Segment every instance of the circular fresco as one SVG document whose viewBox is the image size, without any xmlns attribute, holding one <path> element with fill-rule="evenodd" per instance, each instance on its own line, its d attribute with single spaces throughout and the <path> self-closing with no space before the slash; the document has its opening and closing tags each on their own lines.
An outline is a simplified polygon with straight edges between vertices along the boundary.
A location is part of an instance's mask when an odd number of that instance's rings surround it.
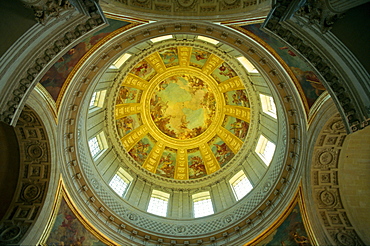
<svg viewBox="0 0 370 246">
<path fill-rule="evenodd" d="M 172 76 L 160 82 L 156 87 L 151 96 L 150 105 L 150 111 L 151 117 L 158 129 L 168 136 L 178 139 L 189 139 L 198 136 L 207 130 L 215 116 L 216 106 L 216 102 L 214 94 L 209 89 L 207 84 L 201 79 L 190 74 L 184 74 L 176 76 Z"/>
<path fill-rule="evenodd" d="M 250 108 L 249 99 L 243 83 L 237 74 L 228 63 L 219 57 L 207 51 L 192 47 L 181 46 L 168 48 L 152 53 L 134 65 L 122 80 L 117 94 L 114 118 L 120 141 L 130 156 L 145 169 L 160 176 L 171 179 L 187 180 L 201 178 L 218 170 L 226 165 L 240 150 L 247 136 L 250 125 Z"/>
</svg>

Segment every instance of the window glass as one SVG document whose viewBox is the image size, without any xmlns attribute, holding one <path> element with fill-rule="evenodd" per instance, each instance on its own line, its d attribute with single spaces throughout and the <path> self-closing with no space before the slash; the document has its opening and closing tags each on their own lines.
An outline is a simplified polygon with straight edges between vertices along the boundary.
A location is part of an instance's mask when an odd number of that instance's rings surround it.
<svg viewBox="0 0 370 246">
<path fill-rule="evenodd" d="M 259 156 L 265 163 L 267 165 L 269 165 L 271 161 L 274 154 L 275 148 L 275 144 L 262 135 L 260 135 L 256 148 L 256 152 Z"/>
<path fill-rule="evenodd" d="M 97 108 L 95 107 L 101 108 L 105 105 L 104 104 L 106 94 L 106 90 L 102 90 L 100 91 L 96 91 L 94 92 L 90 101 L 90 108 Z"/>
<path fill-rule="evenodd" d="M 150 41 L 152 41 L 154 43 L 162 41 L 169 39 L 171 39 L 174 37 L 171 35 L 164 35 L 166 36 L 162 36 L 150 39 Z"/>
<path fill-rule="evenodd" d="M 216 45 L 220 42 L 216 40 L 208 37 L 202 36 L 200 36 L 196 37 L 200 40 Z"/>
<path fill-rule="evenodd" d="M 213 214 L 214 212 L 212 202 L 210 195 L 211 194 L 207 191 L 205 192 L 203 192 L 195 194 L 192 196 L 193 202 L 193 208 L 194 216 L 195 218 L 202 217 Z"/>
<path fill-rule="evenodd" d="M 147 212 L 161 216 L 164 216 L 164 218 L 167 214 L 168 201 L 170 196 L 170 194 L 161 191 L 155 190 L 153 190 L 149 203 L 148 207 Z"/>
<path fill-rule="evenodd" d="M 276 107 L 273 98 L 270 96 L 265 95 L 261 94 L 260 95 L 261 103 L 262 107 L 262 111 L 267 114 L 275 118 L 277 118 L 276 111 Z"/>
<path fill-rule="evenodd" d="M 229 181 L 233 190 L 233 191 L 237 201 L 241 199 L 253 189 L 253 187 L 252 185 L 242 170 L 235 175 Z"/>
<path fill-rule="evenodd" d="M 114 62 L 113 63 L 110 68 L 119 69 L 131 56 L 131 54 L 127 53 L 125 53 L 121 56 Z"/>
<path fill-rule="evenodd" d="M 237 59 L 245 68 L 249 73 L 258 73 L 258 72 L 254 66 L 250 63 L 248 59 L 243 56 L 239 57 L 237 57 Z"/>
<path fill-rule="evenodd" d="M 98 142 L 97 137 L 95 137 L 91 139 L 90 138 L 89 143 L 90 151 L 93 157 L 97 155 L 101 150 L 99 145 Z"/>
<path fill-rule="evenodd" d="M 114 175 L 109 184 L 112 189 L 120 196 L 124 196 L 129 186 L 129 185 L 133 179 L 124 169 L 120 168 L 118 172 Z"/>
<path fill-rule="evenodd" d="M 89 140 L 88 142 L 91 154 L 93 157 L 94 158 L 95 158 L 104 151 L 108 147 L 107 142 L 105 137 L 104 132 L 101 132 L 94 137 Z"/>
</svg>

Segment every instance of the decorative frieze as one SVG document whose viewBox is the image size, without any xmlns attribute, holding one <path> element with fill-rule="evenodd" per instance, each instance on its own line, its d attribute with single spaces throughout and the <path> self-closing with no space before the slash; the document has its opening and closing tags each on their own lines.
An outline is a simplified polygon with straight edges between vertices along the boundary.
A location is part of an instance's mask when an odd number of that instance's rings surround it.
<svg viewBox="0 0 370 246">
<path fill-rule="evenodd" d="M 44 41 L 45 43 L 43 52 L 38 51 L 38 53 L 34 55 L 34 62 L 27 67 L 22 67 L 22 70 L 27 72 L 17 81 L 13 81 L 11 84 L 11 88 L 7 96 L 7 104 L 3 106 L 0 112 L 0 120 L 8 124 L 15 125 L 21 110 L 24 104 L 24 100 L 31 91 L 32 88 L 38 83 L 37 79 L 45 72 L 44 68 L 48 66 L 54 61 L 56 57 L 63 55 L 62 52 L 76 40 L 88 32 L 98 28 L 107 22 L 97 4 L 93 1 L 78 2 L 80 7 L 89 18 L 85 18 L 84 23 L 75 23 L 75 28 L 59 35 L 57 39 Z M 69 7 L 70 5 L 68 1 L 45 0 L 33 1 L 28 1 L 24 0 L 23 2 L 27 5 L 35 9 L 40 16 L 41 14 L 40 21 L 44 21 L 44 22 L 56 13 L 59 15 L 61 8 L 74 13 L 74 9 Z M 93 7 L 89 6 L 93 3 Z"/>
<path fill-rule="evenodd" d="M 337 13 L 330 14 L 326 9 L 324 2 L 320 0 L 300 1 L 291 1 L 279 0 L 276 5 L 269 18 L 264 24 L 263 29 L 272 33 L 282 39 L 308 60 L 316 69 L 320 75 L 323 84 L 330 94 L 333 99 L 336 103 L 343 120 L 348 133 L 354 132 L 367 126 L 368 124 L 368 117 L 363 108 L 367 105 L 362 105 L 360 98 L 356 98 L 356 89 L 350 87 L 348 82 L 345 77 L 347 75 L 341 73 L 333 64 L 328 56 L 324 56 L 322 51 L 317 46 L 316 41 L 309 38 L 311 35 L 297 33 L 286 24 L 293 25 L 303 25 L 297 20 L 301 18 L 308 20 L 307 25 L 311 23 L 318 25 L 324 33 L 328 31 L 336 19 L 341 16 Z"/>
<path fill-rule="evenodd" d="M 42 124 L 40 119 L 32 109 L 25 107 L 21 115 L 15 130 L 18 140 L 20 151 L 20 176 L 18 182 L 16 191 L 11 204 L 7 212 L 0 223 L 0 244 L 5 245 L 13 244 L 14 245 L 19 243 L 27 232 L 35 222 L 38 217 L 46 197 L 50 176 L 51 165 L 50 147 L 45 128 Z"/>
<path fill-rule="evenodd" d="M 316 143 L 313 155 L 311 169 L 311 183 L 313 191 L 313 196 L 320 219 L 321 218 L 322 224 L 327 231 L 331 238 L 333 245 L 363 245 L 351 224 L 347 216 L 346 211 L 342 204 L 338 181 L 338 162 L 345 137 L 347 136 L 342 122 L 339 116 L 339 114 L 328 121 L 318 137 Z M 336 228 L 343 228 L 343 231 L 340 231 Z"/>
</svg>

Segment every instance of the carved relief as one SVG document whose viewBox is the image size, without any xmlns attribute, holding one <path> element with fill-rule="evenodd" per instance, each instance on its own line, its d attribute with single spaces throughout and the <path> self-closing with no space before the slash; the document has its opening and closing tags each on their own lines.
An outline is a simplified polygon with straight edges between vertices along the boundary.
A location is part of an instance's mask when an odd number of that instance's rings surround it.
<svg viewBox="0 0 370 246">
<path fill-rule="evenodd" d="M 31 161 L 34 163 L 38 163 L 47 161 L 48 157 L 46 153 L 47 153 L 46 148 L 46 143 L 38 142 L 39 141 L 33 142 L 34 141 L 25 143 L 25 150 L 26 148 L 25 156 L 27 161 Z"/>
<path fill-rule="evenodd" d="M 343 17 L 344 13 L 332 12 L 330 7 L 325 4 L 325 1 L 317 0 L 308 0 L 304 6 L 300 8 L 297 12 L 298 15 L 306 17 L 310 22 L 311 23 L 316 25 L 321 29 L 322 33 L 324 33 L 330 30 L 335 22 L 339 19 Z"/>
<path fill-rule="evenodd" d="M 333 229 L 335 230 L 330 230 L 329 233 L 332 237 L 334 239 L 335 245 L 352 245 L 350 246 L 364 245 L 358 238 L 358 237 L 355 231 L 353 230 L 341 230 Z"/>
<path fill-rule="evenodd" d="M 27 184 L 23 184 L 23 187 L 21 195 L 22 200 L 29 203 L 30 202 L 32 202 L 36 200 L 41 200 L 39 199 L 43 191 L 43 189 L 40 184 L 36 184 L 28 183 Z"/>
<path fill-rule="evenodd" d="M 21 228 L 18 226 L 13 226 L 9 227 L 0 233 L 0 241 L 4 242 L 8 242 L 13 241 L 18 237 L 20 236 L 21 232 Z"/>
<path fill-rule="evenodd" d="M 131 2 L 133 6 L 139 7 L 141 8 L 145 8 L 149 9 L 151 6 L 152 1 L 150 0 L 134 0 Z"/>
<path fill-rule="evenodd" d="M 127 218 L 131 221 L 135 222 L 138 221 L 139 218 L 136 214 L 132 213 L 128 213 L 127 216 Z"/>
<path fill-rule="evenodd" d="M 316 160 L 315 164 L 314 164 L 316 168 L 325 169 L 332 168 L 337 166 L 338 155 L 338 151 L 336 151 L 332 149 L 325 149 L 327 148 L 323 149 L 316 150 Z"/>
<path fill-rule="evenodd" d="M 33 9 L 36 21 L 43 25 L 44 25 L 52 18 L 57 18 L 61 15 L 59 14 L 64 11 L 69 9 L 73 9 L 73 6 L 66 0 L 44 0 L 34 1 L 22 0 L 25 6 L 29 7 L 29 8 Z"/>
<path fill-rule="evenodd" d="M 334 245 L 362 245 L 351 224 L 342 205 L 338 183 L 338 161 L 341 150 L 346 134 L 344 125 L 338 114 L 331 119 L 326 123 L 317 139 L 313 158 L 313 162 L 311 166 L 311 183 L 314 190 L 314 199 L 316 202 L 317 209 L 324 227 L 328 232 Z M 339 226 L 345 230 L 343 231 L 339 231 L 334 228 Z"/>
<path fill-rule="evenodd" d="M 223 0 L 220 6 L 221 11 L 222 10 L 230 10 L 239 8 L 243 7 L 241 5 L 241 1 L 239 0 Z"/>
<path fill-rule="evenodd" d="M 269 191 L 272 185 L 271 182 L 266 182 L 263 188 L 263 192 L 265 193 Z"/>
<path fill-rule="evenodd" d="M 176 227 L 175 225 L 173 229 L 175 233 L 180 234 L 184 234 L 187 230 L 187 228 L 186 227 L 181 225 L 177 225 Z"/>
<path fill-rule="evenodd" d="M 225 216 L 222 221 L 223 221 L 224 224 L 228 224 L 232 222 L 233 222 L 234 218 L 235 217 L 231 214 L 226 216 Z"/>
<path fill-rule="evenodd" d="M 290 1 L 279 0 L 276 4 L 277 8 L 273 11 L 271 16 L 264 27 L 285 41 L 303 55 L 316 69 L 324 79 L 322 81 L 325 87 L 330 89 L 332 98 L 339 105 L 339 109 L 342 113 L 342 118 L 345 122 L 345 126 L 342 122 L 331 126 L 339 129 L 342 125 L 346 127 L 347 132 L 354 132 L 367 126 L 367 115 L 363 114 L 363 110 L 357 104 L 362 104 L 358 99 L 351 95 L 357 94 L 351 87 L 347 86 L 345 75 L 332 65 L 331 61 L 322 55 L 321 50 L 312 48 L 311 40 L 302 38 L 302 35 L 298 36 L 284 25 L 284 21 L 291 17 L 296 10 L 292 9 L 292 6 L 298 8 L 298 5 L 290 5 Z M 310 0 L 296 12 L 296 16 L 302 17 L 312 23 L 317 25 L 324 33 L 330 29 L 336 19 L 340 18 L 340 14 L 331 12 L 323 1 L 317 0 Z M 303 24 L 298 21 L 298 17 L 295 24 Z M 288 11 L 292 12 L 287 17 Z"/>
<path fill-rule="evenodd" d="M 50 149 L 47 135 L 44 127 L 35 112 L 27 107 L 25 107 L 21 115 L 15 130 L 17 137 L 21 154 L 20 163 L 20 173 L 22 174 L 18 182 L 17 189 L 7 214 L 5 215 L 0 223 L 0 244 L 18 244 L 29 229 L 37 219 L 47 193 L 47 189 L 50 176 Z M 16 219 L 17 225 L 13 224 Z M 38 134 L 42 132 L 44 134 Z"/>
<path fill-rule="evenodd" d="M 190 10 L 192 10 L 194 6 L 194 4 L 198 1 L 194 0 L 177 0 L 177 9 Z"/>
<path fill-rule="evenodd" d="M 322 207 L 337 207 L 338 203 L 338 195 L 337 191 L 333 190 L 325 190 L 321 191 L 317 191 L 317 199 L 318 199 L 320 203 L 319 206 Z"/>
<path fill-rule="evenodd" d="M 134 0 L 130 1 L 126 0 L 113 0 L 126 6 L 121 6 L 137 10 L 144 11 L 154 14 L 179 15 L 184 15 L 192 13 L 196 15 L 201 15 L 205 13 L 208 15 L 224 15 L 226 10 L 229 13 L 236 13 L 240 14 L 242 12 L 250 14 L 256 12 L 260 14 L 262 8 L 266 7 L 265 1 L 249 0 L 219 0 L 221 1 L 213 0 L 173 0 L 175 1 L 167 0 Z M 259 5 L 261 6 L 258 12 L 255 8 Z"/>
<path fill-rule="evenodd" d="M 87 19 L 84 23 L 79 24 L 75 23 L 75 29 L 59 35 L 59 39 L 49 40 L 45 47 L 44 51 L 34 55 L 34 61 L 36 62 L 30 64 L 29 67 L 21 67 L 24 73 L 19 81 L 14 81 L 7 97 L 7 105 L 1 109 L 0 120 L 8 124 L 15 124 L 18 118 L 17 111 L 21 110 L 23 106 L 22 98 L 31 91 L 28 89 L 33 87 L 39 82 L 34 79 L 39 76 L 45 66 L 47 66 L 56 56 L 60 56 L 62 51 L 74 41 L 79 38 L 87 32 L 92 30 L 104 24 L 106 19 L 102 17 L 102 13 L 94 2 L 86 1 L 83 4 L 79 5 L 81 12 L 90 14 L 91 18 Z M 35 9 L 37 15 L 39 15 L 38 20 L 41 23 L 45 23 L 50 14 L 58 13 L 59 15 L 61 9 L 71 9 L 68 1 L 64 0 L 60 1 L 52 0 L 44 0 L 30 3 L 25 0 L 22 1 L 28 6 Z M 25 115 L 25 121 L 32 122 L 32 116 Z"/>
</svg>

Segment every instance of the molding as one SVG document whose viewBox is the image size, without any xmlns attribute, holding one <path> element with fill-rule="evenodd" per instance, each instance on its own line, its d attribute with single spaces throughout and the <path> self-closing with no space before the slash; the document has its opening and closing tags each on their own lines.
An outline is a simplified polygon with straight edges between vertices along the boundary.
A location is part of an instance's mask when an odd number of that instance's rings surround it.
<svg viewBox="0 0 370 246">
<path fill-rule="evenodd" d="M 152 23 L 123 33 L 110 41 L 87 61 L 79 70 L 66 92 L 64 100 L 60 107 L 60 127 L 61 137 L 70 132 L 75 133 L 71 138 L 65 138 L 61 139 L 62 158 L 61 162 L 69 164 L 63 166 L 63 170 L 66 180 L 66 185 L 71 191 L 71 195 L 79 208 L 84 210 L 84 214 L 97 227 L 114 240 L 120 243 L 140 244 L 148 238 L 146 242 L 158 243 L 159 238 L 163 245 L 171 245 L 171 238 L 176 238 L 176 244 L 188 241 L 195 245 L 198 239 L 205 243 L 225 243 L 236 238 L 240 238 L 241 233 L 246 241 L 260 234 L 261 228 L 267 227 L 291 199 L 299 182 L 301 154 L 301 142 L 305 142 L 303 133 L 306 127 L 305 113 L 297 91 L 291 82 L 281 82 L 291 80 L 289 75 L 276 60 L 265 49 L 258 46 L 256 42 L 241 34 L 227 28 L 207 23 L 192 23 L 179 21 L 171 23 Z M 70 110 L 72 105 L 83 105 L 83 97 L 74 97 L 73 91 L 87 91 L 90 85 L 84 81 L 94 81 L 96 77 L 100 75 L 99 69 L 89 69 L 93 65 L 98 68 L 104 68 L 108 62 L 103 59 L 102 54 L 114 58 L 118 52 L 122 53 L 134 46 L 135 40 L 147 40 L 154 37 L 171 33 L 199 34 L 208 36 L 226 43 L 237 50 L 251 60 L 265 78 L 270 81 L 272 90 L 274 90 L 286 111 L 282 115 L 287 121 L 287 125 L 282 125 L 282 132 L 286 132 L 286 137 L 281 137 L 279 146 L 284 146 L 285 150 L 279 159 L 274 160 L 275 164 L 270 166 L 269 171 L 260 182 L 257 189 L 231 209 L 226 209 L 219 213 L 200 220 L 175 220 L 185 225 L 188 231 L 197 231 L 196 235 L 191 234 L 182 235 L 173 231 L 173 222 L 169 219 L 154 216 L 128 205 L 125 201 L 108 193 L 106 185 L 99 183 L 100 178 L 91 170 L 91 165 L 84 165 L 84 160 L 89 153 L 82 154 L 86 144 L 81 145 L 78 138 L 77 129 L 81 129 L 83 123 L 79 121 L 79 113 L 82 109 Z M 232 223 L 224 223 L 223 218 L 233 215 Z M 281 100 L 286 96 L 292 96 L 292 100 L 288 101 Z M 207 231 L 200 234 L 196 227 Z M 233 230 L 237 225 L 241 229 L 238 231 Z M 295 113 L 287 114 L 288 109 Z M 301 141 L 292 141 L 297 139 Z"/>
<path fill-rule="evenodd" d="M 62 175 L 60 175 L 57 188 L 55 197 L 50 197 L 50 200 L 52 200 L 53 207 L 43 233 L 42 234 L 37 245 L 47 245 L 46 242 L 53 227 L 60 208 L 60 204 L 63 198 L 66 201 L 67 205 L 76 217 L 81 224 L 93 235 L 103 243 L 107 245 L 119 245 L 111 240 L 101 233 L 98 229 L 91 225 L 91 224 L 81 213 L 76 206 L 68 193 L 63 180 Z"/>
<path fill-rule="evenodd" d="M 20 150 L 20 167 L 18 183 L 16 192 L 6 214 L 0 223 L 0 243 L 7 244 L 17 244 L 21 242 L 35 224 L 40 215 L 48 193 L 50 184 L 52 155 L 50 147 L 48 132 L 39 115 L 31 108 L 25 107 L 15 128 L 16 133 Z"/>
<path fill-rule="evenodd" d="M 341 150 L 344 141 L 347 135 L 342 121 L 336 109 L 332 100 L 328 100 L 323 104 L 319 114 L 315 115 L 310 126 L 309 132 L 310 138 L 308 144 L 310 147 L 307 152 L 307 164 L 305 168 L 305 172 L 310 174 L 303 177 L 303 186 L 305 193 L 305 199 L 307 202 L 308 216 L 312 224 L 312 228 L 319 245 L 363 245 L 363 243 L 352 226 L 341 201 L 341 197 L 339 187 L 339 175 L 338 162 L 340 158 Z"/>
<path fill-rule="evenodd" d="M 167 1 L 159 0 L 107 0 L 100 3 L 104 12 L 112 13 L 118 17 L 125 18 L 128 16 L 132 18 L 141 19 L 141 20 L 145 17 L 146 21 L 152 21 L 171 20 L 175 19 L 179 16 L 184 20 L 194 21 L 227 22 L 231 21 L 236 22 L 240 21 L 247 22 L 249 21 L 254 22 L 256 21 L 263 22 L 271 8 L 271 4 L 272 0 L 261 0 L 257 1 L 251 0 L 222 0 L 218 1 L 182 0 Z"/>
<path fill-rule="evenodd" d="M 0 60 L 1 94 L 3 96 L 0 102 L 0 120 L 8 124 L 15 126 L 27 98 L 38 82 L 51 66 L 69 49 L 78 42 L 88 35 L 104 27 L 107 22 L 104 16 L 101 14 L 99 9 L 93 8 L 91 13 L 92 17 L 86 17 L 73 10 L 65 11 L 58 19 L 54 19 L 45 26 L 37 24 L 22 36 L 4 55 Z"/>
<path fill-rule="evenodd" d="M 295 16 L 286 21 L 282 21 L 281 18 L 284 12 L 284 5 L 277 5 L 277 8 L 271 14 L 263 26 L 264 30 L 272 35 L 274 35 L 281 39 L 293 48 L 297 52 L 306 58 L 316 71 L 323 84 L 333 99 L 344 122 L 347 133 L 354 132 L 365 127 L 369 124 L 369 100 L 369 87 L 366 81 L 370 81 L 370 76 L 359 63 L 353 55 L 346 49 L 341 52 L 339 48 L 334 49 L 334 44 L 329 41 L 335 40 L 336 45 L 341 43 L 331 33 L 321 34 L 315 25 L 310 25 L 309 21 L 303 17 Z M 344 44 L 339 46 L 343 48 Z M 350 78 L 349 73 L 352 75 Z"/>
<path fill-rule="evenodd" d="M 266 238 L 270 236 L 287 218 L 291 213 L 298 202 L 304 226 L 309 238 L 309 245 L 320 245 L 316 241 L 316 239 L 312 231 L 311 224 L 307 217 L 307 213 L 306 208 L 307 206 L 304 198 L 302 184 L 300 184 L 296 191 L 296 193 L 294 197 L 285 210 L 281 212 L 281 214 L 271 226 L 257 237 L 250 241 L 244 244 L 244 246 L 251 245 L 257 245 Z M 233 244 L 244 243 L 242 242 L 234 241 Z"/>
</svg>

